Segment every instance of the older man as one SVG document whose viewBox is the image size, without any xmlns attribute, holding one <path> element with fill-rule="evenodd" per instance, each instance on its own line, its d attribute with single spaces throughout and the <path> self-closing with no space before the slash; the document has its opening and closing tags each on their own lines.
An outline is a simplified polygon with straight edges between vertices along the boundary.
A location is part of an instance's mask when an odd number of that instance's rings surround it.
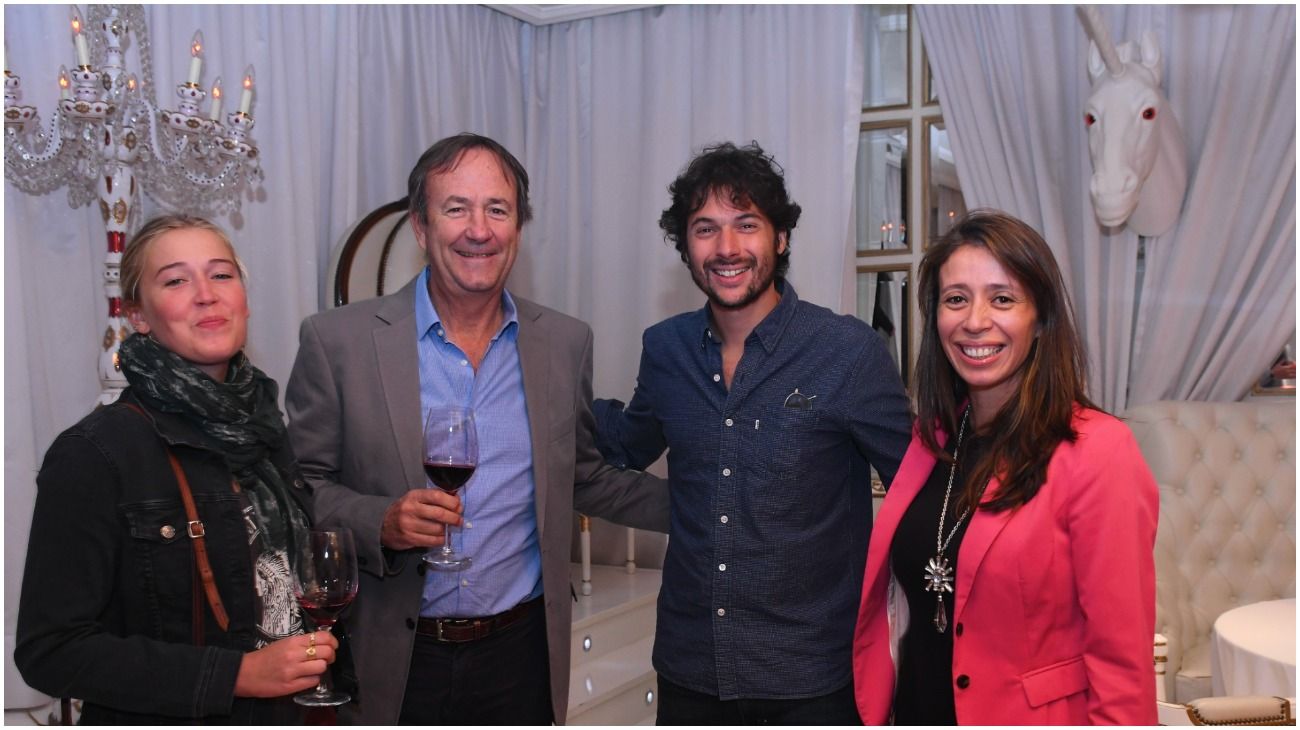
<svg viewBox="0 0 1300 730">
<path fill-rule="evenodd" d="M 639 472 L 621 472 L 603 464 L 593 445 L 591 410 L 592 334 L 587 324 L 508 293 L 505 283 L 518 253 L 523 225 L 531 218 L 527 172 L 503 146 L 485 136 L 463 134 L 438 141 L 420 158 L 409 178 L 410 224 L 429 261 L 425 271 L 396 294 L 314 315 L 301 325 L 300 350 L 285 394 L 293 446 L 314 492 L 314 518 L 321 527 L 350 527 L 356 536 L 363 578 L 348 630 L 357 676 L 356 698 L 341 709 L 341 720 L 364 724 L 547 724 L 564 722 L 567 707 L 571 602 L 568 575 L 573 509 L 644 528 L 666 531 L 667 495 L 664 482 Z M 481 456 L 463 505 L 457 498 L 427 486 L 422 466 L 422 415 L 440 405 L 471 406 L 476 414 Z M 428 547 L 442 545 L 445 524 L 463 525 L 459 548 L 473 557 L 472 565 L 459 572 L 430 571 L 420 557 Z"/>
</svg>

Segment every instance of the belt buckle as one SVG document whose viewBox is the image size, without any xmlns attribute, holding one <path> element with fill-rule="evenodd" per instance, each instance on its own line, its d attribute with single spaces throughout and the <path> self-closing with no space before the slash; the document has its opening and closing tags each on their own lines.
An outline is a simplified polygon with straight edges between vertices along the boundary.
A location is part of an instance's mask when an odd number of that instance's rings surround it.
<svg viewBox="0 0 1300 730">
<path fill-rule="evenodd" d="M 456 643 L 463 643 L 468 640 L 461 638 L 453 638 L 445 636 L 444 629 L 448 624 L 452 627 L 460 627 L 472 625 L 473 621 L 468 619 L 458 619 L 444 618 L 442 619 L 435 619 L 436 631 L 436 639 L 441 642 Z"/>
</svg>

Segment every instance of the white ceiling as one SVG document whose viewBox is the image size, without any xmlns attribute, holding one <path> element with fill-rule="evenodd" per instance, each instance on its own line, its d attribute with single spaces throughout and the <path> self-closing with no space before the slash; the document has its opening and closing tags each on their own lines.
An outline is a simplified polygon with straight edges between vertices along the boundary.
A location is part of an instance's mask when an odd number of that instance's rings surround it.
<svg viewBox="0 0 1300 730">
<path fill-rule="evenodd" d="M 485 4 L 486 7 L 499 11 L 536 26 L 569 21 L 655 6 L 650 4 Z"/>
</svg>

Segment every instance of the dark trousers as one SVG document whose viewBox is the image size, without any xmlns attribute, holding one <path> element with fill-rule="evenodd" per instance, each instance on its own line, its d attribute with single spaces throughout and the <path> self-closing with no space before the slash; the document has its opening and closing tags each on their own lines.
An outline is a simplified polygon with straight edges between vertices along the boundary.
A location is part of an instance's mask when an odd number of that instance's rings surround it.
<svg viewBox="0 0 1300 730">
<path fill-rule="evenodd" d="M 524 619 L 482 639 L 463 643 L 442 643 L 431 637 L 417 634 L 399 721 L 403 725 L 551 725 L 553 721 L 544 603 L 538 600 Z"/>
<path fill-rule="evenodd" d="M 661 676 L 658 678 L 659 698 L 656 725 L 752 725 L 765 724 L 788 725 L 822 725 L 841 726 L 862 724 L 856 706 L 852 683 L 841 689 L 824 696 L 802 699 L 751 699 L 721 700 L 715 696 L 704 694 L 679 686 Z"/>
</svg>

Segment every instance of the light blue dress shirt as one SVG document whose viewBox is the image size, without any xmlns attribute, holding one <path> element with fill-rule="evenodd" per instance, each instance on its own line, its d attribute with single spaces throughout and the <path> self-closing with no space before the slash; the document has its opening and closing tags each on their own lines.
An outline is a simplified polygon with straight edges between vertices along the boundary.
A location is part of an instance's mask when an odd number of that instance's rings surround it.
<svg viewBox="0 0 1300 730">
<path fill-rule="evenodd" d="M 464 351 L 448 340 L 428 292 L 429 270 L 426 266 L 415 288 L 415 303 L 422 415 L 437 405 L 469 406 L 474 409 L 479 443 L 479 465 L 460 493 L 464 506 L 465 526 L 452 532 L 455 549 L 473 558 L 471 568 L 460 572 L 426 571 L 421 615 L 428 617 L 476 617 L 497 614 L 542 593 L 541 559 L 536 513 L 531 439 L 517 341 L 519 325 L 515 303 L 507 292 L 503 292 L 504 319 L 476 373 Z"/>
</svg>

